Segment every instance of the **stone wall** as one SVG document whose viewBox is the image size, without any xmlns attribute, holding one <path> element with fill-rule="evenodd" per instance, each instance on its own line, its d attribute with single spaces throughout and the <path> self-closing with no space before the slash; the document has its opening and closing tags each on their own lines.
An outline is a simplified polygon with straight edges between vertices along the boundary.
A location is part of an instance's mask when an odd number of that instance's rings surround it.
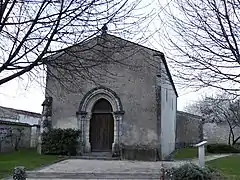
<svg viewBox="0 0 240 180">
<path fill-rule="evenodd" d="M 177 102 L 177 96 L 176 91 L 172 85 L 169 76 L 167 75 L 167 71 L 166 67 L 162 62 L 161 69 L 161 76 L 160 83 L 158 83 L 161 89 L 161 95 L 160 93 L 161 99 L 161 127 L 163 127 L 159 130 L 161 131 L 160 137 L 161 147 L 161 152 L 162 156 L 161 159 L 165 159 L 167 158 L 169 154 L 173 152 L 175 148 L 176 132 L 176 122 Z"/>
<path fill-rule="evenodd" d="M 37 143 L 37 133 L 34 133 L 34 136 L 32 136 L 32 126 L 26 123 L 13 122 L 5 121 L 0 120 L 0 152 L 9 152 L 14 150 L 14 144 L 15 144 L 17 139 L 20 138 L 19 144 L 19 148 L 25 148 L 36 147 Z M 35 129 L 39 129 L 38 125 L 37 127 L 36 125 Z"/>
<path fill-rule="evenodd" d="M 194 115 L 189 113 L 178 111 L 177 111 L 176 130 L 176 148 L 180 148 L 186 146 L 187 146 L 198 143 L 203 137 L 202 118 L 199 116 Z"/>
<path fill-rule="evenodd" d="M 230 130 L 229 125 L 225 123 L 213 123 L 207 122 L 209 123 L 204 123 L 203 127 L 204 135 L 207 139 L 209 144 L 210 143 L 222 143 L 226 144 L 228 143 L 228 139 Z M 234 128 L 234 134 L 236 137 L 240 135 L 240 129 L 239 127 L 235 127 L 237 128 Z M 238 142 L 240 142 L 239 140 Z"/>
<path fill-rule="evenodd" d="M 230 129 L 228 124 L 226 123 L 221 123 L 207 122 L 203 123 L 201 117 L 189 113 L 178 111 L 177 110 L 176 133 L 176 148 L 179 148 L 190 145 L 195 144 L 204 138 L 208 141 L 208 144 L 215 143 L 219 143 L 228 144 L 228 141 Z M 240 127 L 236 127 L 233 131 L 234 131 L 234 134 L 237 138 L 240 134 Z"/>
</svg>

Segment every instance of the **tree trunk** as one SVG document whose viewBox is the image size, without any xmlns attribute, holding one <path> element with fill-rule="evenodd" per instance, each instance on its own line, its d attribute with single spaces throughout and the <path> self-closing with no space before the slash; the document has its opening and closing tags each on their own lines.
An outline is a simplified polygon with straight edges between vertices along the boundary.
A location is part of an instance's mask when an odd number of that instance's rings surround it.
<svg viewBox="0 0 240 180">
<path fill-rule="evenodd" d="M 229 131 L 228 140 L 228 145 L 231 145 L 231 131 Z"/>
<path fill-rule="evenodd" d="M 235 145 L 240 138 L 240 136 L 239 136 L 234 140 L 233 138 L 233 144 L 231 145 Z"/>
<path fill-rule="evenodd" d="M 233 135 L 232 136 L 232 138 L 230 138 L 231 140 L 230 139 L 231 143 L 230 141 L 229 145 L 233 145 L 234 137 L 234 135 L 233 128 L 231 124 L 227 119 L 227 122 L 229 126 L 230 130 L 229 134 Z"/>
</svg>

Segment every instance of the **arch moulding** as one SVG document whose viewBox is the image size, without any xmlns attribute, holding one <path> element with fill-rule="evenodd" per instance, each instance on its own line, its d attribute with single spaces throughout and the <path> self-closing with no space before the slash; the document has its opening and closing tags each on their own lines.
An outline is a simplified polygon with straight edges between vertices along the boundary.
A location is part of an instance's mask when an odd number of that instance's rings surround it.
<svg viewBox="0 0 240 180">
<path fill-rule="evenodd" d="M 85 152 L 91 152 L 91 145 L 89 141 L 89 139 L 90 133 L 89 135 L 90 127 L 90 120 L 92 116 L 92 109 L 95 103 L 100 99 L 106 99 L 111 105 L 113 110 L 112 115 L 113 113 L 114 125 L 114 141 L 112 145 L 112 152 L 115 153 L 119 146 L 121 141 L 122 129 L 122 121 L 124 113 L 122 104 L 120 99 L 115 92 L 108 88 L 101 86 L 100 86 L 89 91 L 83 98 L 80 103 L 78 111 L 77 110 L 78 128 L 82 131 L 80 140 Z"/>
</svg>

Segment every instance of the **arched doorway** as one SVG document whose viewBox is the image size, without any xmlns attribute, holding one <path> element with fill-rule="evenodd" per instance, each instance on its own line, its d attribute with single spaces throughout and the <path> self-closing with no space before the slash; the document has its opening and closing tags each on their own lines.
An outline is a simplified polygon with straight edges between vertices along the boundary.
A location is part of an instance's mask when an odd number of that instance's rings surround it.
<svg viewBox="0 0 240 180">
<path fill-rule="evenodd" d="M 122 104 L 120 99 L 118 95 L 112 90 L 106 87 L 100 86 L 91 90 L 85 94 L 80 103 L 79 108 L 76 114 L 77 116 L 78 122 L 78 126 L 82 133 L 80 139 L 82 146 L 84 152 L 90 152 L 93 150 L 92 149 L 97 151 L 97 149 L 91 147 L 90 138 L 90 123 L 91 119 L 94 121 L 92 117 L 94 113 L 92 112 L 96 112 L 95 113 L 97 117 L 97 109 L 93 106 L 97 107 L 97 102 L 102 99 L 106 101 L 107 103 L 109 108 L 106 108 L 107 113 L 106 114 L 105 112 L 106 118 L 108 113 L 109 117 L 113 118 L 113 122 L 112 122 L 114 127 L 113 129 L 114 133 L 113 137 L 113 141 L 111 149 L 113 154 L 115 150 L 117 150 L 121 141 L 122 131 L 122 124 L 124 112 Z M 104 114 L 104 110 L 102 110 L 100 114 Z M 91 138 L 94 138 L 94 132 L 93 133 Z M 92 127 L 96 127 L 98 126 L 94 126 Z M 92 131 L 94 131 L 94 129 L 91 130 Z M 110 115 L 111 112 L 111 117 Z"/>
<path fill-rule="evenodd" d="M 96 152 L 101 152 L 112 151 L 112 144 L 114 141 L 114 121 L 112 113 L 113 111 L 111 104 L 106 99 L 100 98 L 102 99 L 97 100 L 92 109 L 92 116 L 90 120 L 90 131 L 89 138 L 91 146 L 91 151 Z"/>
</svg>

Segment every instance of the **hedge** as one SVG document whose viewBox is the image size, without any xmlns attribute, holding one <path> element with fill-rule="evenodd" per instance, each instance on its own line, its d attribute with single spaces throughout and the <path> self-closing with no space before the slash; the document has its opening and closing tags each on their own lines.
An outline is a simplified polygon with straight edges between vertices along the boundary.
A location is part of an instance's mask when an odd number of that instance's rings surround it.
<svg viewBox="0 0 240 180">
<path fill-rule="evenodd" d="M 69 129 L 51 129 L 49 132 L 45 133 L 42 134 L 42 150 L 43 154 L 60 155 L 71 155 L 73 156 L 77 154 L 78 139 L 80 136 L 80 132 L 79 130 Z"/>
<path fill-rule="evenodd" d="M 223 179 L 223 177 L 220 172 L 212 168 L 208 167 L 203 168 L 198 166 L 198 165 L 193 164 L 189 163 L 191 164 L 185 164 L 177 168 L 173 167 L 175 168 L 167 169 L 165 172 L 165 179 L 184 180 L 210 180 Z"/>
<path fill-rule="evenodd" d="M 240 150 L 237 148 L 230 145 L 224 144 L 208 144 L 207 147 L 207 152 L 210 153 L 240 153 Z"/>
</svg>

